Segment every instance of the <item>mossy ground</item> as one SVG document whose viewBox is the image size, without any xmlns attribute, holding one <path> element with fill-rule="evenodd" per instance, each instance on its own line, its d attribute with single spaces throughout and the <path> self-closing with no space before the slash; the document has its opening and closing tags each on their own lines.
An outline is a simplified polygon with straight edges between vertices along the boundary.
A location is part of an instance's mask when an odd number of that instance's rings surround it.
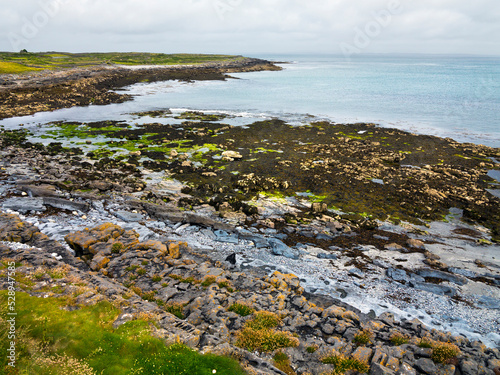
<svg viewBox="0 0 500 375">
<path fill-rule="evenodd" d="M 0 358 L 0 368 L 7 374 L 120 374 L 211 374 L 214 369 L 220 374 L 244 374 L 238 363 L 229 358 L 212 355 L 202 355 L 180 344 L 167 346 L 160 340 L 150 335 L 152 321 L 136 320 L 124 324 L 115 330 L 112 326 L 113 322 L 119 315 L 119 311 L 108 302 L 101 302 L 92 306 L 77 306 L 75 311 L 67 311 L 68 298 L 43 298 L 31 297 L 24 293 L 16 293 L 16 336 L 17 363 L 15 368 L 9 367 L 6 356 Z M 0 313 L 0 347 L 5 354 L 8 348 L 7 299 L 7 291 L 0 291 L 1 308 Z"/>
</svg>

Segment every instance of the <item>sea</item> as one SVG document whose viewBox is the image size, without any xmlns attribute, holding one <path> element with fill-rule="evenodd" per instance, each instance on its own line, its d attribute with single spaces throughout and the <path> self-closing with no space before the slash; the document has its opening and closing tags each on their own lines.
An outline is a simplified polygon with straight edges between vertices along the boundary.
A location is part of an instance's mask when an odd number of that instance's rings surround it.
<svg viewBox="0 0 500 375">
<path fill-rule="evenodd" d="M 417 133 L 448 137 L 460 142 L 470 142 L 500 148 L 500 57 L 432 55 L 354 55 L 348 59 L 342 55 L 265 55 L 253 56 L 276 62 L 284 70 L 230 74 L 233 78 L 223 81 L 178 82 L 174 81 L 135 84 L 119 91 L 134 95 L 134 100 L 126 103 L 66 109 L 0 121 L 0 125 L 13 126 L 19 123 L 41 123 L 60 120 L 83 121 L 114 120 L 129 120 L 130 113 L 159 109 L 170 109 L 177 113 L 186 110 L 227 113 L 234 116 L 233 125 L 245 125 L 258 120 L 273 118 L 280 118 L 292 124 L 304 124 L 312 121 L 327 120 L 339 123 L 367 122 Z"/>
</svg>

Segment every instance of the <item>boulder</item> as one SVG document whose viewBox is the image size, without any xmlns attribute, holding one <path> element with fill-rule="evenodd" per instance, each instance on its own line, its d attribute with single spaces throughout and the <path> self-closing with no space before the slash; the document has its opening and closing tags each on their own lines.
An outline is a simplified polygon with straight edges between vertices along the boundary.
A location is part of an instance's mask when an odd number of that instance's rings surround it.
<svg viewBox="0 0 500 375">
<path fill-rule="evenodd" d="M 275 238 L 270 238 L 269 237 L 268 242 L 270 245 L 272 254 L 279 256 L 283 256 L 287 258 L 294 259 L 298 259 L 299 255 L 298 251 L 293 249 L 289 247 L 281 241 Z"/>
<path fill-rule="evenodd" d="M 235 159 L 242 159 L 243 156 L 239 153 L 235 151 L 224 151 L 222 154 L 222 156 L 223 160 L 230 161 L 234 160 Z"/>
</svg>

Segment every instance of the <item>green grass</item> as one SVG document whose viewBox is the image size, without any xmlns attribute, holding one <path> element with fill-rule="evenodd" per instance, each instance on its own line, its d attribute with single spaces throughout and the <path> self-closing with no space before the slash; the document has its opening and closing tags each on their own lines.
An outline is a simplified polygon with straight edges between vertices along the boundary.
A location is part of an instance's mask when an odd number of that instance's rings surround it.
<svg viewBox="0 0 500 375">
<path fill-rule="evenodd" d="M 120 312 L 108 302 L 101 302 L 93 306 L 86 306 L 74 311 L 67 311 L 62 309 L 66 304 L 67 298 L 36 298 L 23 293 L 16 293 L 17 330 L 16 345 L 17 360 L 15 370 L 8 365 L 7 356 L 0 356 L 0 372 L 7 374 L 41 374 L 45 375 L 80 374 L 86 375 L 95 374 L 111 375 L 140 374 L 211 374 L 213 369 L 217 370 L 217 374 L 245 374 L 234 359 L 212 355 L 202 355 L 181 344 L 166 346 L 161 340 L 150 336 L 150 322 L 137 320 L 126 323 L 117 329 L 113 329 L 112 324 Z M 0 349 L 5 354 L 8 348 L 7 329 L 7 291 L 0 291 Z"/>
<path fill-rule="evenodd" d="M 241 59 L 241 56 L 196 54 L 172 54 L 150 53 L 79 53 L 75 54 L 69 53 L 49 53 L 45 52 L 35 53 L 22 53 L 0 52 L 0 74 L 15 74 L 46 69 L 65 69 L 86 66 L 94 66 L 103 64 L 136 65 L 165 65 L 188 64 L 200 64 L 210 62 L 216 62 Z"/>
</svg>

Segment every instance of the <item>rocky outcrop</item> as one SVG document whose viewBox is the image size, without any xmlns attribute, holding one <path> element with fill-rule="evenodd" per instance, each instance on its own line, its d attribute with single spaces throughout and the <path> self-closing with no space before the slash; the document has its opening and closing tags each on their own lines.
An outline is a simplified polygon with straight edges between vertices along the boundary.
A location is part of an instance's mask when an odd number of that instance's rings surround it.
<svg viewBox="0 0 500 375">
<path fill-rule="evenodd" d="M 48 249 L 20 248 L 13 245 L 12 241 L 37 242 L 37 229 L 24 223 L 14 215 L 2 215 L 1 237 L 11 242 L 0 246 L 0 258 L 12 259 L 24 265 L 15 270 L 33 282 L 26 290 L 29 294 L 59 295 L 72 294 L 77 279 L 80 289 L 84 284 L 88 291 L 80 294 L 75 303 L 91 304 L 103 299 L 109 300 L 123 311 L 115 322 L 116 327 L 144 311 L 153 315 L 159 330 L 156 334 L 168 341 L 178 339 L 193 347 L 216 352 L 223 347 L 236 354 L 245 363 L 266 374 L 280 374 L 273 364 L 273 350 L 250 354 L 237 338 L 249 323 L 255 311 L 264 311 L 279 318 L 279 332 L 293 333 L 299 344 L 279 349 L 288 357 L 296 374 L 317 373 L 334 369 L 325 359 L 338 353 L 368 365 L 370 374 L 452 374 L 458 371 L 463 374 L 494 374 L 500 363 L 500 352 L 464 338 L 428 329 L 419 320 L 397 322 L 389 312 L 376 317 L 368 317 L 335 304 L 332 300 L 306 295 L 297 276 L 276 271 L 270 274 L 263 274 L 256 271 L 242 272 L 229 263 L 216 263 L 182 243 L 167 241 L 137 241 L 138 234 L 109 223 L 67 235 L 66 240 L 80 254 L 85 254 L 87 261 L 96 273 L 88 273 L 69 264 L 77 261 L 53 259 Z M 52 278 L 47 270 L 61 269 L 64 277 Z M 240 312 L 238 306 L 245 306 L 250 314 Z M 450 358 L 442 353 L 452 353 Z M 399 274 L 393 269 L 393 277 Z"/>
</svg>

